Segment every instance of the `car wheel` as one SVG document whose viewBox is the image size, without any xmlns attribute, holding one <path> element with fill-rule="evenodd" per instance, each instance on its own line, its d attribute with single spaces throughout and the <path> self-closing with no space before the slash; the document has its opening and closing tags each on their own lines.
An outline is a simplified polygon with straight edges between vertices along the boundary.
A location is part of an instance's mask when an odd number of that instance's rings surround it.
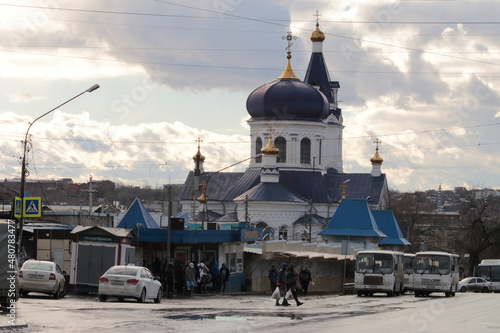
<svg viewBox="0 0 500 333">
<path fill-rule="evenodd" d="M 20 295 L 24 297 L 27 297 L 29 293 L 30 292 L 24 291 L 20 291 Z"/>
<path fill-rule="evenodd" d="M 485 287 L 482 289 L 483 294 L 484 293 L 489 293 L 489 288 Z"/>
<path fill-rule="evenodd" d="M 466 292 L 467 290 L 468 289 L 464 286 L 463 285 L 460 289 L 460 292 Z"/>
<path fill-rule="evenodd" d="M 157 296 L 154 300 L 155 303 L 161 303 L 162 297 L 162 290 L 163 289 L 159 288 Z"/>
<path fill-rule="evenodd" d="M 99 295 L 98 297 L 101 302 L 105 302 L 107 300 L 108 296 L 106 295 Z"/>
<path fill-rule="evenodd" d="M 119 302 L 123 302 L 124 301 L 124 297 L 119 297 L 117 298 Z"/>
<path fill-rule="evenodd" d="M 58 289 L 53 295 L 52 294 L 53 299 L 59 299 L 60 297 L 60 285 Z"/>
<path fill-rule="evenodd" d="M 62 291 L 60 293 L 60 297 L 62 298 L 66 296 L 68 291 L 68 287 L 66 283 L 64 283 L 63 286 Z"/>
<path fill-rule="evenodd" d="M 146 300 L 146 290 L 147 289 L 143 288 L 141 294 L 141 295 L 138 299 L 138 300 L 140 303 L 144 303 Z"/>
</svg>

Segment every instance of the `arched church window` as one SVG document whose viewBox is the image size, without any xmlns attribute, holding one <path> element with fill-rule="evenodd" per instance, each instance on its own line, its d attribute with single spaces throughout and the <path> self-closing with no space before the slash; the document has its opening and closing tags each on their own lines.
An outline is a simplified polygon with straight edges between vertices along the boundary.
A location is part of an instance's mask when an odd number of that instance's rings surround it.
<svg viewBox="0 0 500 333">
<path fill-rule="evenodd" d="M 262 140 L 259 136 L 256 140 L 256 142 L 255 147 L 256 147 L 255 151 L 255 155 L 257 155 L 261 153 L 262 145 Z M 262 163 L 262 156 L 258 156 L 260 157 L 256 157 L 255 160 L 256 163 Z"/>
<path fill-rule="evenodd" d="M 287 240 L 288 236 L 288 227 L 286 226 L 281 226 L 279 229 L 279 240 Z"/>
<path fill-rule="evenodd" d="M 275 147 L 279 149 L 279 152 L 277 156 L 277 163 L 286 163 L 286 142 L 285 138 L 281 137 L 277 137 L 274 143 Z"/>
<path fill-rule="evenodd" d="M 300 163 L 303 164 L 310 164 L 311 162 L 311 143 L 310 139 L 306 138 L 301 139 L 300 148 Z"/>
</svg>

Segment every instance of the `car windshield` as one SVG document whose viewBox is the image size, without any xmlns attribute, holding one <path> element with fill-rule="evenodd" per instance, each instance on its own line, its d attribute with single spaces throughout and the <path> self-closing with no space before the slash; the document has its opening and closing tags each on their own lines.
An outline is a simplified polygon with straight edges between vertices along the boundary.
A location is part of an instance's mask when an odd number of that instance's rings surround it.
<svg viewBox="0 0 500 333">
<path fill-rule="evenodd" d="M 26 262 L 23 268 L 26 269 L 38 270 L 47 271 L 51 271 L 53 270 L 53 266 L 51 263 L 33 262 Z"/>
<path fill-rule="evenodd" d="M 418 255 L 415 259 L 415 274 L 435 274 L 444 275 L 450 273 L 450 259 L 448 256 L 440 255 Z"/>
<path fill-rule="evenodd" d="M 118 267 L 113 267 L 109 269 L 106 273 L 107 274 L 119 275 L 123 275 L 136 276 L 138 269 L 137 267 L 126 267 L 116 266 Z"/>
<path fill-rule="evenodd" d="M 389 254 L 369 253 L 359 254 L 356 260 L 356 271 L 363 274 L 365 273 L 388 274 L 393 272 L 393 256 Z"/>
</svg>

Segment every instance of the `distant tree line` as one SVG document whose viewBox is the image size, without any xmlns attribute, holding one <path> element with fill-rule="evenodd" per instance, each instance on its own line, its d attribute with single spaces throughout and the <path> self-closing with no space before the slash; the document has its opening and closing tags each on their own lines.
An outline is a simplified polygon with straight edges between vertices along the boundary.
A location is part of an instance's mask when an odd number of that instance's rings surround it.
<svg viewBox="0 0 500 333">
<path fill-rule="evenodd" d="M 459 191 L 455 191 L 452 198 L 448 198 L 448 206 L 444 209 L 437 206 L 436 197 L 426 192 L 402 193 L 391 191 L 389 208 L 393 211 L 403 233 L 412 244 L 408 251 L 415 252 L 424 249 L 452 252 L 462 255 L 465 275 L 472 276 L 475 268 L 481 260 L 491 258 L 500 259 L 500 196 L 489 191 L 467 190 L 463 188 Z"/>
</svg>

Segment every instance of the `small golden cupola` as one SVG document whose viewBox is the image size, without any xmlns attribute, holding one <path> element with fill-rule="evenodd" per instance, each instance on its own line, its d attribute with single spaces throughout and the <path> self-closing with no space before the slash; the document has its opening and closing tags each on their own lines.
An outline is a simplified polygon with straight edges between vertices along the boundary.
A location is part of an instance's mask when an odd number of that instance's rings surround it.
<svg viewBox="0 0 500 333">
<path fill-rule="evenodd" d="M 316 29 L 312 32 L 310 36 L 310 40 L 313 42 L 323 42 L 325 39 L 325 35 L 319 28 L 319 22 L 317 22 L 316 25 Z"/>
<path fill-rule="evenodd" d="M 197 176 L 201 175 L 204 171 L 203 166 L 203 164 L 205 160 L 205 156 L 201 154 L 200 149 L 200 144 L 202 141 L 199 137 L 196 141 L 198 144 L 198 148 L 197 153 L 193 156 L 193 160 L 195 164 L 195 175 Z"/>
<path fill-rule="evenodd" d="M 201 190 L 201 195 L 196 199 L 199 203 L 204 204 L 208 202 L 208 197 L 206 193 L 207 183 L 204 182 L 200 184 Z"/>
<path fill-rule="evenodd" d="M 265 155 L 269 155 L 273 156 L 278 155 L 279 151 L 279 149 L 278 148 L 274 146 L 272 135 L 273 129 L 271 128 L 269 129 L 270 133 L 268 140 L 267 145 L 261 149 L 262 154 Z"/>
<path fill-rule="evenodd" d="M 381 175 L 382 174 L 381 170 L 381 166 L 383 162 L 383 158 L 379 155 L 379 144 L 381 144 L 381 140 L 377 139 L 373 142 L 376 144 L 376 151 L 375 153 L 370 160 L 372 164 L 372 169 L 371 174 L 373 177 L 377 177 Z"/>
</svg>

